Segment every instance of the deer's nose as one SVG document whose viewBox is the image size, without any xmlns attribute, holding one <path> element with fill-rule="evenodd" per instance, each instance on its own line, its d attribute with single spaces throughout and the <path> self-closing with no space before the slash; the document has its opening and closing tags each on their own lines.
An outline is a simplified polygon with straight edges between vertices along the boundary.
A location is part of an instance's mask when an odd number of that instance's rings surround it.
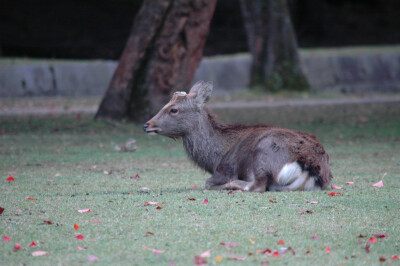
<svg viewBox="0 0 400 266">
<path fill-rule="evenodd" d="M 147 124 L 149 123 L 145 123 L 143 126 L 143 130 L 146 132 L 149 125 Z"/>
</svg>

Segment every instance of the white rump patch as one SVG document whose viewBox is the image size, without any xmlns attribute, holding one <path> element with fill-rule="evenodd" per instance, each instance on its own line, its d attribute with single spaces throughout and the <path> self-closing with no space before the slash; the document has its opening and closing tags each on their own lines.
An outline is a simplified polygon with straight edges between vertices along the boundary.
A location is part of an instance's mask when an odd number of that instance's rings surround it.
<svg viewBox="0 0 400 266">
<path fill-rule="evenodd" d="M 314 178 L 310 177 L 308 171 L 302 171 L 300 165 L 296 162 L 294 162 L 285 164 L 279 173 L 277 179 L 277 185 L 273 186 L 271 190 L 285 190 L 289 191 L 298 190 L 316 190 L 319 188 L 315 186 Z"/>
</svg>

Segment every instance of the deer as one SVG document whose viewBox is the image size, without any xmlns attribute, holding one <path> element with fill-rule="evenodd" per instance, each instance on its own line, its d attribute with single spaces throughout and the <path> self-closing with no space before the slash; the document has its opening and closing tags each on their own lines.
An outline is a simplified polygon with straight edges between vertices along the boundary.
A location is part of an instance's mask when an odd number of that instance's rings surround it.
<svg viewBox="0 0 400 266">
<path fill-rule="evenodd" d="M 258 192 L 275 191 L 318 191 L 327 188 L 333 177 L 329 165 L 329 156 L 322 145 L 314 135 L 304 132 L 280 128 L 263 124 L 253 125 L 236 124 L 230 125 L 217 122 L 216 116 L 204 105 L 209 99 L 213 89 L 212 83 L 201 81 L 193 85 L 189 92 L 180 91 L 174 92 L 170 101 L 152 118 L 144 124 L 143 129 L 149 135 L 161 135 L 175 139 L 181 139 L 185 150 L 189 158 L 198 166 L 213 175 L 206 180 L 205 186 L 207 190 L 237 190 Z"/>
</svg>

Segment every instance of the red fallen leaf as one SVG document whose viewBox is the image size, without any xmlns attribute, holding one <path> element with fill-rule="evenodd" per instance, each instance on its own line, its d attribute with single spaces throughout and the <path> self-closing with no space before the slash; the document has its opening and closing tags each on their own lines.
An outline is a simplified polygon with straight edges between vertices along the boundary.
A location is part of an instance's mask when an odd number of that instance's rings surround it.
<svg viewBox="0 0 400 266">
<path fill-rule="evenodd" d="M 34 198 L 32 197 L 26 197 L 26 199 L 30 200 L 34 200 Z"/>
<path fill-rule="evenodd" d="M 277 258 L 280 257 L 280 253 L 279 255 L 278 251 L 274 251 L 272 255 L 272 256 Z"/>
<path fill-rule="evenodd" d="M 152 248 L 147 248 L 147 247 L 143 245 L 144 246 L 142 246 L 144 250 L 148 250 L 153 252 L 154 253 L 158 255 L 165 252 L 165 250 L 159 250 Z"/>
<path fill-rule="evenodd" d="M 262 252 L 264 254 L 268 253 L 272 253 L 273 252 L 269 249 L 267 249 Z"/>
<path fill-rule="evenodd" d="M 5 236 L 3 236 L 3 241 L 5 242 L 9 242 L 11 239 L 9 237 Z"/>
<path fill-rule="evenodd" d="M 308 254 L 312 251 L 309 250 L 305 253 Z"/>
<path fill-rule="evenodd" d="M 229 246 L 236 247 L 239 245 L 237 243 L 231 242 L 232 243 L 221 242 L 220 245 Z"/>
<path fill-rule="evenodd" d="M 196 189 L 197 187 L 195 184 L 192 188 Z"/>
<path fill-rule="evenodd" d="M 375 237 L 370 237 L 368 240 L 369 243 L 376 243 L 377 241 Z"/>
<path fill-rule="evenodd" d="M 81 114 L 77 114 L 76 117 L 77 120 L 80 120 L 81 118 Z"/>
<path fill-rule="evenodd" d="M 308 214 L 312 214 L 314 212 L 310 210 L 308 210 L 304 211 Z"/>
<path fill-rule="evenodd" d="M 234 194 L 234 192 L 235 191 L 231 190 L 226 194 Z"/>
<path fill-rule="evenodd" d="M 159 210 L 163 208 L 161 206 L 157 206 L 156 209 Z"/>
<path fill-rule="evenodd" d="M 346 183 L 346 184 L 351 185 L 355 184 L 354 183 L 353 181 L 349 181 L 347 182 Z"/>
<path fill-rule="evenodd" d="M 235 256 L 228 258 L 228 260 L 232 260 L 243 261 L 246 259 L 246 256 L 240 257 Z"/>
<path fill-rule="evenodd" d="M 357 237 L 359 238 L 363 238 L 367 237 L 367 235 L 363 235 L 361 234 Z"/>
<path fill-rule="evenodd" d="M 28 246 L 31 247 L 37 247 L 37 245 L 33 240 L 32 243 Z"/>
<path fill-rule="evenodd" d="M 271 200 L 268 201 L 271 203 L 277 203 L 277 201 Z"/>
<path fill-rule="evenodd" d="M 331 252 L 331 248 L 329 246 L 325 248 L 325 250 L 328 254 L 329 253 Z"/>
<path fill-rule="evenodd" d="M 83 209 L 77 211 L 80 213 L 90 212 L 91 211 L 90 207 L 89 209 Z"/>
<path fill-rule="evenodd" d="M 383 187 L 383 182 L 381 179 L 380 181 L 372 185 L 372 186 L 377 187 Z"/>
<path fill-rule="evenodd" d="M 310 238 L 315 239 L 319 239 L 321 238 L 317 235 L 314 235 Z"/>
<path fill-rule="evenodd" d="M 380 262 L 385 262 L 387 260 L 385 258 L 381 257 L 379 259 Z"/>
<path fill-rule="evenodd" d="M 287 251 L 288 249 L 288 251 L 292 251 L 292 254 L 295 255 L 296 253 L 292 247 L 288 247 Z"/>
<path fill-rule="evenodd" d="M 54 224 L 50 221 L 44 220 L 43 223 L 45 223 L 49 225 Z"/>
<path fill-rule="evenodd" d="M 77 249 L 80 250 L 87 250 L 87 248 L 79 246 L 77 246 Z"/>
<path fill-rule="evenodd" d="M 331 184 L 331 188 L 334 189 L 345 189 L 342 187 Z"/>
<path fill-rule="evenodd" d="M 13 250 L 17 251 L 20 250 L 21 250 L 22 246 L 18 243 L 15 243 L 14 248 L 13 246 Z"/>
<path fill-rule="evenodd" d="M 152 232 L 148 232 L 145 234 L 154 235 L 154 233 Z"/>
<path fill-rule="evenodd" d="M 391 260 L 399 259 L 398 260 L 400 259 L 398 255 L 394 255 L 391 257 Z"/>
<path fill-rule="evenodd" d="M 79 240 L 83 240 L 84 238 L 84 236 L 80 234 L 75 237 L 75 238 Z"/>
<path fill-rule="evenodd" d="M 134 175 L 136 176 L 131 176 L 131 179 L 139 179 L 140 177 L 140 175 L 138 174 Z"/>
<path fill-rule="evenodd" d="M 208 204 L 209 203 L 208 199 L 204 199 L 203 204 Z"/>
<path fill-rule="evenodd" d="M 0 216 L 4 211 L 5 209 L 1 207 L 0 208 Z"/>
<path fill-rule="evenodd" d="M 79 229 L 79 224 L 78 226 L 75 222 L 74 227 L 74 229 L 77 230 Z"/>
<path fill-rule="evenodd" d="M 279 240 L 277 243 L 277 245 L 285 245 L 285 242 L 283 240 Z"/>
<path fill-rule="evenodd" d="M 197 199 L 193 198 L 188 198 L 188 200 L 195 201 Z"/>
<path fill-rule="evenodd" d="M 195 256 L 194 260 L 192 261 L 197 265 L 202 265 L 207 264 L 207 260 L 204 258 L 200 256 Z"/>
<path fill-rule="evenodd" d="M 94 262 L 98 261 L 98 257 L 97 257 L 93 255 L 89 255 L 88 258 L 88 262 Z"/>
<path fill-rule="evenodd" d="M 93 218 L 92 222 L 97 223 L 102 223 L 104 222 L 94 219 Z"/>
<path fill-rule="evenodd" d="M 369 253 L 370 251 L 370 245 L 367 243 L 365 247 L 366 253 Z"/>
<path fill-rule="evenodd" d="M 387 234 L 372 234 L 377 238 L 382 238 L 389 237 L 389 235 Z"/>
<path fill-rule="evenodd" d="M 333 192 L 329 193 L 326 195 L 331 196 L 344 195 L 342 193 L 338 192 Z"/>
<path fill-rule="evenodd" d="M 15 178 L 11 176 L 7 178 L 6 181 L 11 182 L 11 181 L 15 181 Z"/>
</svg>

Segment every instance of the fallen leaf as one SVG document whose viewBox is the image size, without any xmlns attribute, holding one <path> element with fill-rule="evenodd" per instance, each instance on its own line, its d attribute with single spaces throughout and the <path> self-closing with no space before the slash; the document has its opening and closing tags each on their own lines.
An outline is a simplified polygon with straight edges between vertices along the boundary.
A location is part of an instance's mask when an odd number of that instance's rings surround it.
<svg viewBox="0 0 400 266">
<path fill-rule="evenodd" d="M 255 243 L 253 237 L 250 238 L 250 243 L 254 245 Z"/>
<path fill-rule="evenodd" d="M 342 193 L 338 192 L 333 192 L 329 193 L 326 195 L 331 196 L 344 195 Z"/>
<path fill-rule="evenodd" d="M 6 181 L 11 182 L 11 181 L 15 181 L 15 178 L 11 176 L 7 178 Z"/>
<path fill-rule="evenodd" d="M 80 234 L 75 237 L 75 238 L 79 240 L 83 240 L 84 238 L 84 236 Z"/>
<path fill-rule="evenodd" d="M 285 245 L 285 242 L 283 240 L 279 240 L 277 243 L 277 245 Z"/>
<path fill-rule="evenodd" d="M 11 239 L 9 237 L 5 236 L 3 236 L 3 241 L 5 242 L 9 242 Z"/>
<path fill-rule="evenodd" d="M 32 197 L 26 197 L 26 199 L 30 200 L 34 200 L 34 198 Z"/>
<path fill-rule="evenodd" d="M 206 251 L 199 255 L 199 256 L 203 258 L 207 258 L 210 257 L 211 253 L 210 255 L 210 250 L 208 250 Z"/>
<path fill-rule="evenodd" d="M 97 257 L 93 255 L 89 255 L 88 258 L 88 262 L 94 262 L 98 261 L 98 257 Z"/>
<path fill-rule="evenodd" d="M 192 188 L 196 189 L 197 187 L 195 184 Z"/>
<path fill-rule="evenodd" d="M 278 231 L 274 229 L 267 229 L 267 232 L 274 233 Z"/>
<path fill-rule="evenodd" d="M 374 234 L 373 233 L 374 237 L 379 238 L 385 238 L 386 236 L 386 238 L 390 236 L 387 234 Z"/>
<path fill-rule="evenodd" d="M 154 233 L 152 232 L 148 232 L 145 234 L 154 235 Z"/>
<path fill-rule="evenodd" d="M 32 256 L 43 256 L 48 254 L 48 252 L 46 251 L 34 251 L 33 253 L 32 251 Z"/>
<path fill-rule="evenodd" d="M 304 211 L 308 214 L 312 214 L 314 212 L 310 210 L 308 210 Z"/>
<path fill-rule="evenodd" d="M 380 262 L 385 262 L 387 260 L 385 258 L 381 257 L 379 259 Z"/>
<path fill-rule="evenodd" d="M 94 219 L 92 219 L 92 222 L 97 223 L 102 223 L 104 222 Z"/>
<path fill-rule="evenodd" d="M 188 200 L 193 201 L 197 200 L 194 198 L 188 198 Z"/>
<path fill-rule="evenodd" d="M 146 250 L 152 251 L 154 253 L 158 255 L 165 252 L 165 250 L 159 250 L 152 248 L 147 248 L 147 247 L 143 245 L 143 249 Z"/>
<path fill-rule="evenodd" d="M 400 259 L 398 255 L 394 255 L 391 257 L 391 260 L 399 259 L 398 260 Z"/>
<path fill-rule="evenodd" d="M 17 251 L 21 249 L 22 248 L 20 244 L 19 243 L 15 243 L 14 248 L 13 246 L 13 250 Z"/>
<path fill-rule="evenodd" d="M 163 208 L 161 206 L 157 206 L 156 208 L 157 210 L 161 210 Z"/>
<path fill-rule="evenodd" d="M 152 201 L 150 202 L 145 202 L 145 206 L 151 205 L 155 205 L 159 203 L 157 202 Z"/>
<path fill-rule="evenodd" d="M 318 204 L 318 201 L 310 201 L 309 204 Z"/>
<path fill-rule="evenodd" d="M 107 175 L 111 175 L 112 174 L 112 170 L 110 171 L 104 170 L 103 173 Z"/>
<path fill-rule="evenodd" d="M 77 249 L 80 250 L 87 250 L 87 248 L 79 246 L 77 246 Z"/>
<path fill-rule="evenodd" d="M 353 181 L 349 181 L 347 182 L 346 183 L 346 184 L 351 185 L 355 184 L 354 183 Z"/>
<path fill-rule="evenodd" d="M 268 201 L 271 203 L 277 203 L 277 201 L 271 200 Z"/>
<path fill-rule="evenodd" d="M 367 243 L 365 247 L 366 253 L 369 253 L 370 251 L 370 245 Z"/>
<path fill-rule="evenodd" d="M 45 223 L 49 225 L 54 224 L 50 221 L 44 220 L 43 223 Z"/>
<path fill-rule="evenodd" d="M 28 246 L 31 247 L 37 247 L 37 245 L 33 240 L 32 243 Z"/>
<path fill-rule="evenodd" d="M 267 249 L 262 252 L 264 254 L 268 253 L 272 253 L 273 252 L 269 249 Z"/>
<path fill-rule="evenodd" d="M 203 204 L 208 204 L 209 203 L 208 199 L 204 199 Z"/>
<path fill-rule="evenodd" d="M 89 209 L 83 209 L 77 211 L 80 213 L 90 212 L 91 211 L 90 207 Z"/>
<path fill-rule="evenodd" d="M 368 236 L 366 235 L 359 234 L 361 235 L 357 236 L 359 238 L 364 238 Z"/>
<path fill-rule="evenodd" d="M 215 262 L 220 262 L 224 259 L 223 258 L 222 256 L 218 256 L 215 260 Z"/>
<path fill-rule="evenodd" d="M 368 240 L 369 243 L 376 243 L 377 241 L 375 237 L 370 237 Z"/>
<path fill-rule="evenodd" d="M 377 187 L 383 187 L 383 182 L 381 179 L 380 181 L 372 185 L 372 186 Z"/>
<path fill-rule="evenodd" d="M 147 187 L 142 187 L 139 189 L 144 190 L 149 190 L 149 188 Z"/>
<path fill-rule="evenodd" d="M 331 252 L 331 248 L 329 246 L 325 248 L 325 250 L 328 254 L 329 253 Z"/>
<path fill-rule="evenodd" d="M 234 194 L 234 192 L 235 191 L 231 190 L 226 194 L 230 195 L 228 194 Z"/>
<path fill-rule="evenodd" d="M 338 186 L 331 184 L 331 189 L 345 189 L 342 187 Z"/>
<path fill-rule="evenodd" d="M 297 213 L 302 214 L 300 215 L 304 214 L 304 211 L 302 211 L 298 210 Z"/>
<path fill-rule="evenodd" d="M 195 256 L 194 261 L 193 259 L 194 264 L 198 265 L 202 265 L 207 264 L 207 260 L 204 258 L 199 256 Z"/>
<path fill-rule="evenodd" d="M 5 209 L 1 207 L 0 208 L 0 216 L 4 211 Z"/>
<path fill-rule="evenodd" d="M 239 245 L 237 243 L 231 242 L 232 243 L 221 242 L 220 245 L 229 246 L 236 247 Z"/>
<path fill-rule="evenodd" d="M 321 238 L 317 235 L 314 235 L 310 238 L 315 239 L 319 239 Z"/>
<path fill-rule="evenodd" d="M 272 255 L 272 256 L 277 258 L 281 256 L 280 255 L 278 251 L 274 251 Z"/>
<path fill-rule="evenodd" d="M 79 229 L 79 224 L 78 226 L 75 222 L 74 227 L 74 229 L 77 230 Z"/>
<path fill-rule="evenodd" d="M 228 260 L 232 260 L 243 261 L 246 259 L 246 256 L 239 257 L 235 256 L 228 258 Z"/>
</svg>

